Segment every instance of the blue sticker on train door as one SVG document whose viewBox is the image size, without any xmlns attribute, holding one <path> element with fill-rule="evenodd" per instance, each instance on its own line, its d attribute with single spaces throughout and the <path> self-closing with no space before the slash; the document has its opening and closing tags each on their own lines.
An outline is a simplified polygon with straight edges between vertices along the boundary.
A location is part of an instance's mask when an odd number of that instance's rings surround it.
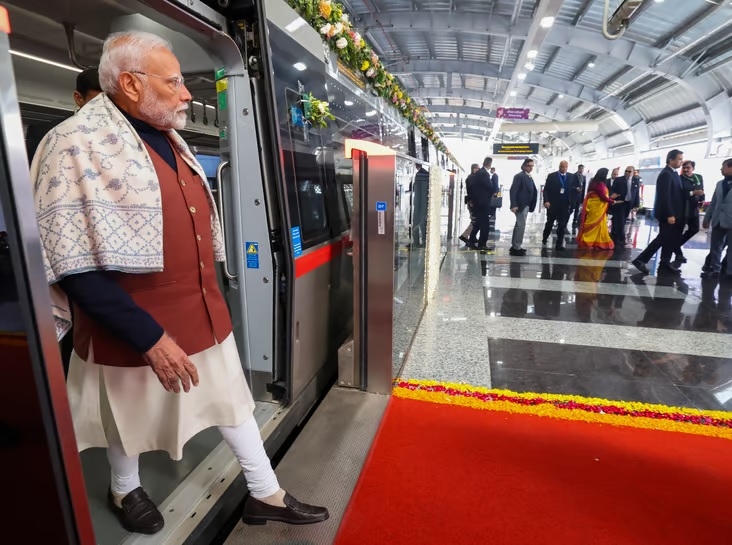
<svg viewBox="0 0 732 545">
<path fill-rule="evenodd" d="M 383 201 L 377 201 L 376 204 L 376 211 L 386 211 L 387 209 L 387 202 Z"/>
<path fill-rule="evenodd" d="M 259 259 L 258 242 L 246 242 L 245 245 L 246 263 L 246 267 L 250 269 L 259 269 Z"/>
<path fill-rule="evenodd" d="M 301 227 L 297 226 L 291 229 L 292 239 L 293 253 L 296 258 L 302 255 L 302 244 L 300 228 Z"/>
</svg>

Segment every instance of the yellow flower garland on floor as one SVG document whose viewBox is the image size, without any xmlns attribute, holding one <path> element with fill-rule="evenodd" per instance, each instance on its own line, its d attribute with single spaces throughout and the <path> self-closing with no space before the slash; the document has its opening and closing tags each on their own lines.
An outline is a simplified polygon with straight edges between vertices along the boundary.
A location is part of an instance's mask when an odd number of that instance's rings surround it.
<svg viewBox="0 0 732 545">
<path fill-rule="evenodd" d="M 408 94 L 395 77 L 386 70 L 378 56 L 365 41 L 362 36 L 352 25 L 342 5 L 331 0 L 285 0 L 309 24 L 318 31 L 331 50 L 335 51 L 341 61 L 350 68 L 360 73 L 376 93 L 382 98 L 394 106 L 407 121 L 418 128 L 429 140 L 455 164 L 459 164 L 442 141 L 425 115 L 422 107 L 413 99 Z"/>
<path fill-rule="evenodd" d="M 490 410 L 612 425 L 697 434 L 732 439 L 732 413 L 721 411 L 709 411 L 636 402 L 615 401 L 571 395 L 530 393 L 522 393 L 505 390 L 476 387 L 464 384 L 419 380 L 407 380 L 397 379 L 394 383 L 393 393 L 395 397 L 468 407 L 477 409 Z"/>
</svg>

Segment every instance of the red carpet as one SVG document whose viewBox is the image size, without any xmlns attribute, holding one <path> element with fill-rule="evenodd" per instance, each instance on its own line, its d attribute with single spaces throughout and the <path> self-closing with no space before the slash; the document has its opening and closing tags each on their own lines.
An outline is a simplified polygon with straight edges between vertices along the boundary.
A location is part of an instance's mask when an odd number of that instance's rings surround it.
<svg viewBox="0 0 732 545">
<path fill-rule="evenodd" d="M 388 408 L 337 536 L 336 545 L 400 544 L 415 545 L 490 544 L 541 545 L 724 545 L 732 542 L 732 441 L 708 436 L 605 425 L 467 408 L 393 397 Z"/>
</svg>

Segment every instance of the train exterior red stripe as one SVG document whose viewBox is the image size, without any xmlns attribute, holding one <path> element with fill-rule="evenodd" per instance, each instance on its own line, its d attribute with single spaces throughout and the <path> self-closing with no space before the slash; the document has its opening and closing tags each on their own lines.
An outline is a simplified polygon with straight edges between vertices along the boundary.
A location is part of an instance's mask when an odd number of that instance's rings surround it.
<svg viewBox="0 0 732 545">
<path fill-rule="evenodd" d="M 309 273 L 332 260 L 343 252 L 349 243 L 348 238 L 344 237 L 305 255 L 301 256 L 295 260 L 295 277 L 299 278 Z"/>
</svg>

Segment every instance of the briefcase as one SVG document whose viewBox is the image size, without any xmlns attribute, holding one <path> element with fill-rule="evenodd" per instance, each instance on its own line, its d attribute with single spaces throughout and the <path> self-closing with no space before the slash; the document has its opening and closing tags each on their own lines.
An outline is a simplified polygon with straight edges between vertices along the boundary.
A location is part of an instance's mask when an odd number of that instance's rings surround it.
<svg viewBox="0 0 732 545">
<path fill-rule="evenodd" d="M 499 193 L 499 196 L 494 196 L 491 198 L 491 202 L 490 207 L 493 208 L 502 208 L 503 200 L 502 196 Z"/>
</svg>

